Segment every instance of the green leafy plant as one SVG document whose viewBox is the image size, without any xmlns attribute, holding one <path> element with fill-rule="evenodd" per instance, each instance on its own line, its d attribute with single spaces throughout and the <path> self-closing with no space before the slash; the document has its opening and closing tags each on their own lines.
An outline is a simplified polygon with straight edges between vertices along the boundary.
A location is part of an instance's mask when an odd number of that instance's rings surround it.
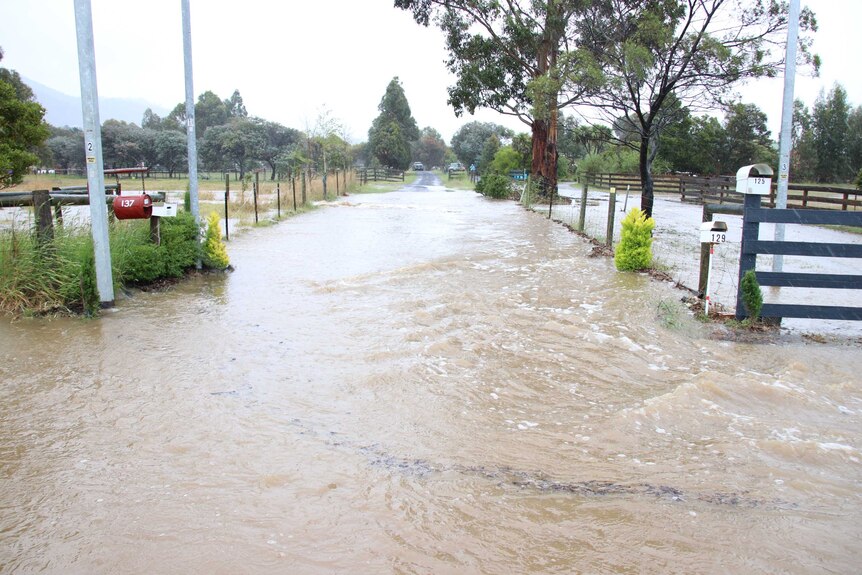
<svg viewBox="0 0 862 575">
<path fill-rule="evenodd" d="M 195 266 L 199 257 L 200 249 L 198 242 L 200 229 L 190 212 L 179 212 L 176 217 L 161 219 L 161 245 L 163 249 L 165 270 L 164 271 L 166 277 L 181 277 L 187 269 Z"/>
<path fill-rule="evenodd" d="M 149 283 L 163 276 L 165 267 L 163 250 L 154 244 L 149 243 L 131 246 L 126 263 L 123 277 L 127 281 L 135 283 Z"/>
<path fill-rule="evenodd" d="M 646 218 L 645 213 L 638 208 L 633 208 L 622 221 L 621 240 L 616 249 L 614 258 L 617 269 L 621 271 L 635 271 L 649 268 L 652 263 L 652 232 L 655 226 L 654 218 Z"/>
<path fill-rule="evenodd" d="M 84 312 L 88 316 L 94 316 L 98 314 L 100 304 L 100 300 L 97 283 L 95 264 L 95 257 L 92 251 L 88 251 L 85 255 L 80 267 L 80 297 Z"/>
<path fill-rule="evenodd" d="M 509 177 L 501 174 L 496 174 L 492 173 L 480 178 L 475 187 L 476 191 L 487 197 L 498 199 L 502 199 L 509 198 L 512 193 L 512 184 Z"/>
<path fill-rule="evenodd" d="M 208 218 L 208 223 L 203 248 L 203 264 L 210 268 L 222 270 L 227 268 L 229 264 L 229 260 L 225 244 L 222 240 L 218 213 L 212 211 Z"/>
<path fill-rule="evenodd" d="M 743 276 L 741 282 L 741 286 L 743 305 L 749 317 L 752 321 L 756 321 L 760 318 L 763 302 L 763 295 L 754 270 L 748 270 Z"/>
</svg>

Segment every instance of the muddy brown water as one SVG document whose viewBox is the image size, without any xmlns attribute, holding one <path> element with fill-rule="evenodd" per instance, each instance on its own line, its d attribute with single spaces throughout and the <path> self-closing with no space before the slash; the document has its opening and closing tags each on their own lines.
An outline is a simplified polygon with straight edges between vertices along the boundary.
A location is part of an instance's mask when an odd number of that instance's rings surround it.
<svg viewBox="0 0 862 575">
<path fill-rule="evenodd" d="M 752 344 L 718 340 L 676 306 L 681 293 L 644 275 L 616 273 L 609 259 L 587 257 L 591 247 L 558 225 L 508 202 L 488 201 L 470 192 L 418 187 L 384 195 L 354 196 L 277 226 L 244 233 L 229 244 L 234 274 L 198 277 L 162 292 L 129 294 L 98 321 L 71 319 L 3 321 L 0 399 L 0 569 L 10 573 L 849 573 L 859 570 L 862 533 L 862 354 L 857 345 L 819 344 L 788 338 Z"/>
</svg>

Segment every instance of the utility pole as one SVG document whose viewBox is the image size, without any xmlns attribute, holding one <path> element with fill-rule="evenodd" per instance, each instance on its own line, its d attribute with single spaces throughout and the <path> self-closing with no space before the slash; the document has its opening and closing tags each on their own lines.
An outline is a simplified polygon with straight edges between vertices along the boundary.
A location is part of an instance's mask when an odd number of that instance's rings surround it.
<svg viewBox="0 0 862 575">
<path fill-rule="evenodd" d="M 191 35 L 190 14 L 189 0 L 181 0 L 182 10 L 184 60 L 186 109 L 188 163 L 190 202 L 191 210 L 197 224 L 200 225 L 198 190 L 197 155 L 196 144 L 195 117 L 193 81 Z M 201 269 L 201 263 L 199 259 L 196 264 L 197 269 Z"/>
<path fill-rule="evenodd" d="M 114 295 L 104 179 L 104 174 L 97 86 L 91 4 L 89 0 L 74 0 L 83 121 L 85 137 L 85 151 L 91 221 L 97 285 L 101 307 L 105 308 L 114 306 Z"/>
<path fill-rule="evenodd" d="M 779 166 L 777 187 L 776 208 L 785 209 L 787 205 L 787 201 L 790 166 L 790 156 L 792 140 L 792 128 L 798 35 L 798 30 L 800 11 L 800 0 L 790 0 L 786 52 L 782 116 L 779 146 Z M 784 241 L 785 235 L 785 224 L 781 223 L 775 225 L 774 241 Z M 774 272 L 781 272 L 783 268 L 783 255 L 774 255 L 772 268 Z"/>
</svg>

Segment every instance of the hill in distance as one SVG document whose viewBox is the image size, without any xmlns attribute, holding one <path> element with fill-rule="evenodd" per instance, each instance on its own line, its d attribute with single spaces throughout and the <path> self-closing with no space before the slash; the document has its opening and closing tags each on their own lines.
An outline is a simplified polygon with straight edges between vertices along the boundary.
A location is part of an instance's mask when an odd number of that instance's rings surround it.
<svg viewBox="0 0 862 575">
<path fill-rule="evenodd" d="M 45 120 L 50 124 L 57 127 L 75 127 L 82 128 L 83 124 L 81 101 L 80 97 L 66 94 L 29 79 L 22 78 L 27 85 L 32 89 L 39 103 L 46 109 Z M 99 98 L 99 113 L 101 122 L 112 119 L 141 125 L 144 112 L 147 108 L 151 108 L 155 113 L 162 117 L 168 114 L 168 110 L 160 106 L 152 104 L 142 99 L 110 98 Z"/>
</svg>

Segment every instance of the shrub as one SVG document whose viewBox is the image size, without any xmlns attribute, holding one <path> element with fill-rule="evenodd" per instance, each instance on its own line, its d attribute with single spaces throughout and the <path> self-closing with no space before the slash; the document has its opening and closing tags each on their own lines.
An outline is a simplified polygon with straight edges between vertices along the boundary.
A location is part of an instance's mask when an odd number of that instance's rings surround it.
<svg viewBox="0 0 862 575">
<path fill-rule="evenodd" d="M 229 260 L 225 244 L 222 240 L 218 213 L 212 211 L 208 218 L 208 224 L 203 249 L 203 264 L 210 268 L 222 270 L 227 268 L 229 264 Z"/>
<path fill-rule="evenodd" d="M 123 276 L 124 280 L 135 283 L 148 283 L 162 277 L 165 268 L 164 261 L 164 249 L 151 243 L 148 243 L 131 246 L 125 264 L 125 268 Z"/>
<path fill-rule="evenodd" d="M 743 305 L 750 319 L 754 321 L 758 321 L 762 309 L 763 301 L 762 291 L 756 278 L 756 274 L 754 270 L 748 270 L 743 276 L 741 283 Z"/>
<path fill-rule="evenodd" d="M 507 174 L 511 171 L 520 169 L 522 167 L 520 154 L 510 146 L 502 146 L 496 153 L 493 160 L 490 165 L 490 172 L 501 174 Z"/>
<path fill-rule="evenodd" d="M 95 257 L 93 251 L 88 251 L 85 255 L 80 268 L 80 277 L 79 281 L 82 306 L 85 314 L 92 317 L 98 313 L 100 304 L 100 297 L 98 292 L 98 288 L 95 265 Z"/>
<path fill-rule="evenodd" d="M 856 181 L 855 181 L 857 189 L 862 190 L 862 170 L 861 168 L 859 172 L 857 175 Z"/>
<path fill-rule="evenodd" d="M 652 232 L 655 226 L 654 218 L 646 218 L 645 213 L 638 208 L 632 208 L 622 222 L 621 240 L 617 247 L 614 258 L 617 269 L 621 271 L 634 271 L 649 268 L 652 263 L 652 253 L 651 249 L 652 239 Z"/>
<path fill-rule="evenodd" d="M 164 249 L 164 272 L 166 277 L 180 277 L 188 269 L 195 266 L 199 258 L 199 248 L 198 239 L 200 229 L 191 213 L 183 211 L 178 213 L 176 217 L 161 219 L 161 242 Z"/>
<path fill-rule="evenodd" d="M 512 183 L 510 178 L 506 175 L 491 173 L 480 178 L 476 185 L 475 190 L 485 196 L 490 198 L 501 199 L 509 198 L 512 193 Z"/>
</svg>

